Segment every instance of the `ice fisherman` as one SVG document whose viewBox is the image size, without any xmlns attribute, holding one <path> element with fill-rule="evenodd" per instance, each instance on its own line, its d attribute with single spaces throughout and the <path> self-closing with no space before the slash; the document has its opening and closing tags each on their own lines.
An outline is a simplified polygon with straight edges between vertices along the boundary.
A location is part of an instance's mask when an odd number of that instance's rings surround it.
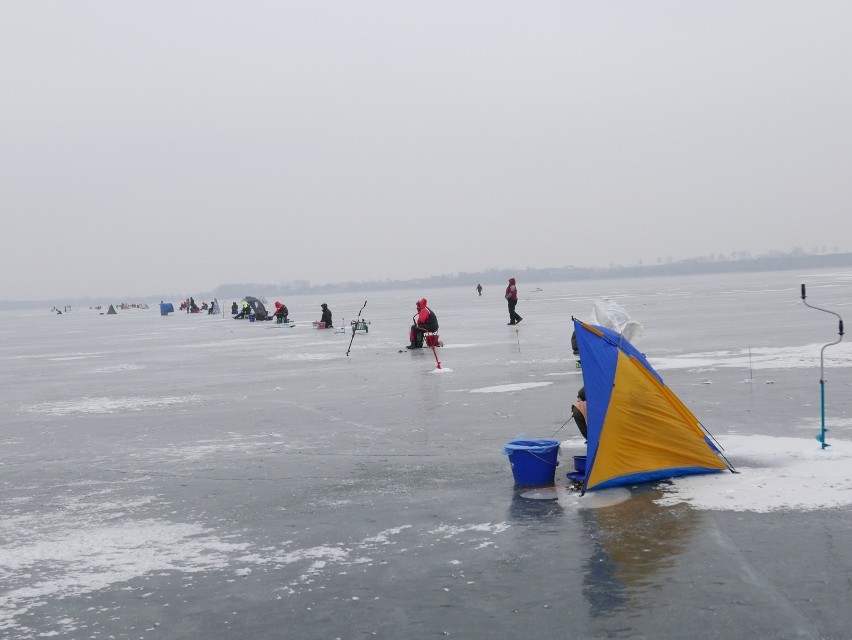
<svg viewBox="0 0 852 640">
<path fill-rule="evenodd" d="M 482 287 L 481 283 L 477 285 L 476 289 L 478 292 L 479 296 L 481 296 L 483 287 Z"/>
<path fill-rule="evenodd" d="M 577 340 L 576 331 L 572 331 L 571 341 L 572 351 L 575 358 L 576 366 L 578 369 L 582 367 L 580 357 L 578 344 Z"/>
<path fill-rule="evenodd" d="M 571 408 L 572 416 L 580 432 L 584 439 L 587 439 L 587 412 L 585 391 L 584 386 L 579 389 L 577 394 L 577 398 L 572 404 Z"/>
<path fill-rule="evenodd" d="M 220 313 L 220 309 L 219 304 L 217 298 L 214 298 L 208 310 L 208 315 L 216 315 Z"/>
<path fill-rule="evenodd" d="M 518 302 L 516 281 L 514 277 L 508 279 L 508 285 L 505 294 L 508 304 L 509 317 L 510 319 L 508 325 L 514 325 L 521 322 L 523 318 L 514 310 Z"/>
<path fill-rule="evenodd" d="M 276 310 L 273 315 L 275 319 L 276 323 L 284 323 L 288 322 L 288 308 L 284 304 L 279 301 L 275 301 L 275 306 Z"/>
<path fill-rule="evenodd" d="M 232 304 L 231 309 L 231 313 L 232 315 L 236 315 L 239 311 L 237 302 L 235 300 Z"/>
<path fill-rule="evenodd" d="M 413 318 L 413 323 L 410 329 L 410 345 L 405 348 L 409 349 L 419 349 L 423 347 L 424 335 L 427 332 L 436 332 L 439 327 L 436 315 L 427 305 L 427 300 L 423 298 L 415 303 L 417 312 Z"/>
<path fill-rule="evenodd" d="M 332 319 L 332 313 L 325 302 L 321 304 L 322 313 L 320 321 L 321 322 L 325 323 L 325 328 L 329 329 L 333 328 Z"/>
<path fill-rule="evenodd" d="M 242 319 L 248 317 L 251 313 L 251 308 L 249 304 L 246 300 L 243 300 L 242 308 L 241 311 L 234 316 L 234 319 Z"/>
</svg>

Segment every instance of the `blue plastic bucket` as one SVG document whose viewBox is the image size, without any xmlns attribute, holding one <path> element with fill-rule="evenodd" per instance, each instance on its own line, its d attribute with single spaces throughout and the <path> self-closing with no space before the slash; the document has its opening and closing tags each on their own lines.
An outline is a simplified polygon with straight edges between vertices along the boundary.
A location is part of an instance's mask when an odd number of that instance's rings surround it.
<svg viewBox="0 0 852 640">
<path fill-rule="evenodd" d="M 505 445 L 504 454 L 508 456 L 516 485 L 533 486 L 546 486 L 554 484 L 555 473 L 558 463 L 557 459 L 560 442 L 555 440 L 514 440 Z"/>
<path fill-rule="evenodd" d="M 573 461 L 574 459 L 574 466 L 576 471 L 580 473 L 585 473 L 586 467 L 586 456 L 574 456 Z"/>
</svg>

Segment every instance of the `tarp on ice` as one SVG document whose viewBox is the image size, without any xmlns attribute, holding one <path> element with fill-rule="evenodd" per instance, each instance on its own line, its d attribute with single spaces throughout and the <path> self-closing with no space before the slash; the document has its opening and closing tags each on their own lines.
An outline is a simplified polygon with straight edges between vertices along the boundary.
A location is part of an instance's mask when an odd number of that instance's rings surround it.
<svg viewBox="0 0 852 640">
<path fill-rule="evenodd" d="M 253 313 L 257 320 L 264 320 L 268 317 L 268 312 L 263 304 L 258 298 L 250 296 L 246 296 L 244 299 L 249 305 L 251 308 Z"/>
</svg>

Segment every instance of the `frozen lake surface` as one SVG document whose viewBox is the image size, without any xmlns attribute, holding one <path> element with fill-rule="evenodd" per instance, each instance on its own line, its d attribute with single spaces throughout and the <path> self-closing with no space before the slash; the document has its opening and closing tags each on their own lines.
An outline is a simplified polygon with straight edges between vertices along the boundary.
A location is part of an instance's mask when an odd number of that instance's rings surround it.
<svg viewBox="0 0 852 640">
<path fill-rule="evenodd" d="M 163 318 L 156 307 L 108 315 L 82 308 L 58 316 L 45 310 L 0 312 L 0 371 L 3 417 L 0 427 L 0 636 L 7 638 L 471 638 L 849 638 L 852 563 L 852 344 L 845 342 L 825 349 L 827 450 L 820 450 L 820 348 L 838 337 L 835 317 L 803 307 L 798 285 L 808 284 L 808 302 L 851 316 L 852 271 L 815 271 L 552 283 L 519 283 L 521 324 L 510 328 L 502 287 L 429 290 L 285 297 L 295 328 L 178 312 Z M 639 346 L 672 389 L 720 442 L 739 473 L 699 476 L 578 496 L 564 485 L 571 457 L 585 451 L 568 410 L 582 381 L 570 348 L 571 315 L 588 321 L 594 299 L 612 297 L 645 327 Z M 519 436 L 563 441 L 556 488 L 534 491 L 516 488 L 503 446 Z M 403 352 L 416 300 L 425 295 L 441 322 L 440 371 L 432 351 Z M 340 326 L 355 318 L 366 297 L 370 333 L 351 336 L 311 328 L 326 301 Z"/>
</svg>

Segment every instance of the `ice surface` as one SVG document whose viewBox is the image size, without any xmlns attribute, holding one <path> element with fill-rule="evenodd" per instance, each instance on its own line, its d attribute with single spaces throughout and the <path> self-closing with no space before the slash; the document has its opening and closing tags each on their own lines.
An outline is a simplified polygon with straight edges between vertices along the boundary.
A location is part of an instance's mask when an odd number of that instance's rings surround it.
<svg viewBox="0 0 852 640">
<path fill-rule="evenodd" d="M 745 628 L 758 637 L 841 637 L 849 621 L 836 586 L 850 571 L 844 533 L 850 524 L 852 436 L 852 348 L 845 342 L 825 350 L 827 450 L 814 439 L 821 422 L 819 356 L 822 345 L 836 339 L 836 322 L 800 304 L 799 283 L 808 282 L 811 302 L 841 311 L 852 302 L 848 272 L 812 272 L 567 283 L 521 283 L 522 326 L 508 328 L 505 300 L 470 288 L 283 297 L 297 325 L 283 332 L 272 323 L 237 321 L 225 317 L 130 309 L 108 317 L 93 310 L 0 312 L 0 381 L 4 419 L 0 425 L 0 634 L 11 639 L 39 637 L 276 637 L 282 627 L 313 631 L 307 637 L 418 637 L 445 630 L 458 637 L 516 637 L 520 628 L 537 628 L 543 636 L 609 637 L 735 637 Z M 739 473 L 703 475 L 581 496 L 564 486 L 571 456 L 585 452 L 568 408 L 582 382 L 570 348 L 571 315 L 584 318 L 602 295 L 622 303 L 644 326 L 641 348 L 669 385 L 719 441 Z M 528 438 L 560 438 L 559 486 L 548 490 L 516 491 L 502 447 L 521 433 Z M 431 350 L 404 351 L 415 300 L 425 295 L 441 320 L 440 370 Z M 345 334 L 313 330 L 318 302 L 327 301 L 337 317 L 355 317 L 366 296 L 370 333 Z M 808 565 L 798 564 L 792 525 L 812 539 Z M 807 612 L 789 610 L 790 601 L 814 601 Z M 487 617 L 471 616 L 484 602 L 492 609 Z M 418 618 L 399 617 L 417 603 Z M 732 597 L 749 606 L 727 609 Z"/>
</svg>

